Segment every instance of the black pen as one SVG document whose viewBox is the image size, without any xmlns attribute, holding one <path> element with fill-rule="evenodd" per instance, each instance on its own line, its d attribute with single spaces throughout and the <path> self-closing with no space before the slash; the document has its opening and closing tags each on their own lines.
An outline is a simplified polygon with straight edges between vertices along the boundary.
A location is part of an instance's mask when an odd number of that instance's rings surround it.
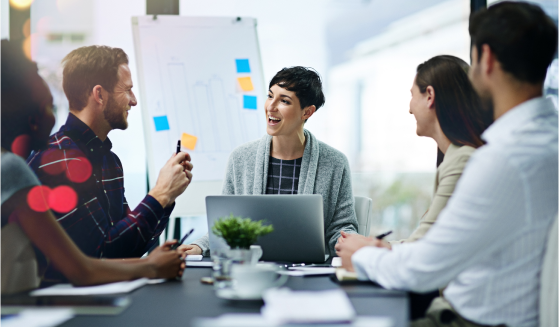
<svg viewBox="0 0 559 327">
<path fill-rule="evenodd" d="M 186 238 L 192 234 L 194 230 L 195 229 L 191 229 L 188 233 L 186 233 L 180 241 L 181 242 L 175 243 L 175 244 L 171 246 L 171 250 L 175 250 L 181 245 L 182 245 Z"/>
<path fill-rule="evenodd" d="M 181 149 L 181 140 L 178 140 L 177 144 L 176 153 L 176 154 L 180 154 L 179 153 Z"/>
<path fill-rule="evenodd" d="M 381 240 L 385 237 L 391 234 L 392 232 L 393 231 L 389 231 L 387 232 L 376 236 L 376 239 Z"/>
</svg>

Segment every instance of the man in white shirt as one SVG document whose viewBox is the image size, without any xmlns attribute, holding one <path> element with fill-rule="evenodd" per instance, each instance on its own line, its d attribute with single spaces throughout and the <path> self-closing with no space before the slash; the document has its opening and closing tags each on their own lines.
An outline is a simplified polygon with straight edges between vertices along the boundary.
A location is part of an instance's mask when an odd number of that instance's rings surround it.
<svg viewBox="0 0 559 327">
<path fill-rule="evenodd" d="M 470 33 L 473 42 L 470 78 L 479 95 L 493 106 L 495 121 L 481 136 L 488 143 L 474 153 L 467 165 L 452 197 L 434 225 L 423 239 L 388 250 L 382 241 L 351 235 L 335 246 L 345 268 L 356 272 L 359 278 L 373 280 L 386 288 L 423 292 L 445 287 L 444 297 L 435 299 L 428 310 L 426 318 L 413 322 L 411 326 L 476 326 L 483 325 L 538 326 L 538 314 L 539 278 L 547 236 L 558 210 L 558 121 L 557 110 L 551 101 L 542 97 L 542 88 L 547 69 L 557 48 L 557 28 L 539 7 L 526 3 L 501 2 L 485 10 L 475 13 L 470 19 Z"/>
</svg>

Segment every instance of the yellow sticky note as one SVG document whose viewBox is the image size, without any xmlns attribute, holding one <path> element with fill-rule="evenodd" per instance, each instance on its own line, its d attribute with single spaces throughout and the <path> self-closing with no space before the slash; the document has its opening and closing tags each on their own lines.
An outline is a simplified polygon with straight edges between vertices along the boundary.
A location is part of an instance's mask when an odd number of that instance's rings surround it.
<svg viewBox="0 0 559 327">
<path fill-rule="evenodd" d="M 186 133 L 182 133 L 181 140 L 181 146 L 191 150 L 194 150 L 197 142 L 197 137 Z"/>
<path fill-rule="evenodd" d="M 238 80 L 238 81 L 242 90 L 245 91 L 250 91 L 254 90 L 254 88 L 250 77 L 240 77 L 236 79 Z"/>
</svg>

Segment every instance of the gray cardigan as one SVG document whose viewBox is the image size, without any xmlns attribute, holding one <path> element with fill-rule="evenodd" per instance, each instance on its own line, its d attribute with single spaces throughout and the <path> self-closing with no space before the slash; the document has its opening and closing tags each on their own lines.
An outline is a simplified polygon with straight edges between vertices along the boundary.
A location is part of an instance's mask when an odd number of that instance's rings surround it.
<svg viewBox="0 0 559 327">
<path fill-rule="evenodd" d="M 306 143 L 299 177 L 298 194 L 321 194 L 323 198 L 325 243 L 326 252 L 335 255 L 334 247 L 342 230 L 349 233 L 357 233 L 358 225 L 355 213 L 349 165 L 346 156 L 339 151 L 317 140 L 309 131 L 305 130 Z M 266 194 L 268 168 L 272 136 L 266 135 L 259 140 L 247 143 L 236 148 L 229 157 L 222 194 L 227 195 L 255 195 Z M 207 235 L 191 243 L 199 246 L 207 256 L 209 252 L 209 239 Z"/>
</svg>

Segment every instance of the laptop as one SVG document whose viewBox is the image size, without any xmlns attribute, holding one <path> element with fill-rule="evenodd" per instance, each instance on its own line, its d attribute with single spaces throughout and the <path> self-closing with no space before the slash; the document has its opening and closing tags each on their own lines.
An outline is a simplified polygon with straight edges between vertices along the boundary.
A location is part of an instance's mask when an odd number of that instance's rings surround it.
<svg viewBox="0 0 559 327">
<path fill-rule="evenodd" d="M 264 220 L 264 225 L 273 224 L 274 232 L 259 238 L 255 244 L 262 246 L 263 252 L 262 261 L 286 262 L 295 263 L 322 263 L 326 260 L 324 234 L 323 201 L 321 195 L 225 195 L 223 196 L 206 196 L 206 203 L 210 248 L 211 253 L 227 247 L 225 241 L 212 233 L 210 229 L 219 218 L 227 217 L 231 214 L 245 218 L 250 218 L 254 221 Z"/>
</svg>

